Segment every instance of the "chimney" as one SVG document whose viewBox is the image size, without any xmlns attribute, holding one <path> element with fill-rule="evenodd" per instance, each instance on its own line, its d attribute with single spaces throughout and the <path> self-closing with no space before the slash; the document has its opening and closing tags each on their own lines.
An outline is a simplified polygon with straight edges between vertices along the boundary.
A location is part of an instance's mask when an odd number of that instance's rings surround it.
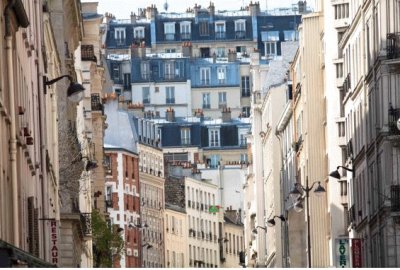
<svg viewBox="0 0 400 270">
<path fill-rule="evenodd" d="M 235 62 L 237 58 L 237 53 L 235 51 L 231 51 L 229 48 L 228 55 L 228 62 Z"/>
<path fill-rule="evenodd" d="M 210 18 L 210 22 L 213 22 L 214 21 L 215 11 L 215 7 L 213 2 L 210 2 L 210 5 L 208 9 L 209 11 Z"/>
<path fill-rule="evenodd" d="M 136 14 L 132 12 L 131 13 L 130 17 L 131 23 L 131 24 L 135 24 L 136 22 Z"/>
<path fill-rule="evenodd" d="M 112 14 L 107 12 L 106 14 L 105 12 L 106 22 L 108 25 L 113 19 L 113 15 Z"/>
<path fill-rule="evenodd" d="M 196 23 L 198 23 L 198 14 L 201 7 L 200 5 L 196 5 L 198 4 L 196 3 L 193 10 L 194 10 L 195 22 Z"/>
<path fill-rule="evenodd" d="M 200 118 L 200 121 L 203 121 L 204 119 L 204 115 L 202 110 L 201 109 L 197 109 L 196 111 L 195 109 L 194 116 Z"/>
<path fill-rule="evenodd" d="M 170 107 L 170 109 L 169 107 L 166 111 L 166 120 L 170 122 L 175 122 L 175 113 L 174 109 Z"/>
<path fill-rule="evenodd" d="M 146 18 L 150 20 L 154 20 L 158 12 L 156 7 L 155 4 L 150 5 L 152 6 L 146 8 Z"/>
<path fill-rule="evenodd" d="M 260 7 L 259 2 L 254 2 L 253 4 L 252 0 L 249 5 L 250 15 L 253 17 L 258 16 L 260 12 Z"/>
<path fill-rule="evenodd" d="M 300 14 L 301 14 L 305 13 L 307 9 L 307 5 L 306 1 L 299 1 L 298 4 L 298 10 Z"/>
<path fill-rule="evenodd" d="M 192 55 L 192 42 L 184 42 L 182 45 L 182 53 L 183 57 L 190 57 L 191 59 Z"/>
<path fill-rule="evenodd" d="M 212 56 L 213 60 L 214 65 L 216 63 L 216 59 L 217 57 L 215 51 Z"/>
<path fill-rule="evenodd" d="M 144 105 L 139 103 L 133 104 L 131 103 L 127 105 L 127 107 L 128 111 L 132 112 L 135 117 L 140 118 L 144 118 Z"/>
<path fill-rule="evenodd" d="M 230 122 L 231 120 L 231 112 L 230 108 L 226 108 L 224 107 L 222 111 L 222 120 L 225 124 L 225 122 Z"/>
</svg>

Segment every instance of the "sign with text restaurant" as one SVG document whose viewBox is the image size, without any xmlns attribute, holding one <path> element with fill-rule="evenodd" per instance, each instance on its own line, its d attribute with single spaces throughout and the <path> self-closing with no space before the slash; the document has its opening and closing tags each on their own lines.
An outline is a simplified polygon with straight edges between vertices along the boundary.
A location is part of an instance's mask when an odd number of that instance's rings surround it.
<svg viewBox="0 0 400 270">
<path fill-rule="evenodd" d="M 336 239 L 335 247 L 336 263 L 336 267 L 341 268 L 362 268 L 361 252 L 362 254 L 361 247 L 361 239 L 338 238 L 340 239 Z"/>
</svg>

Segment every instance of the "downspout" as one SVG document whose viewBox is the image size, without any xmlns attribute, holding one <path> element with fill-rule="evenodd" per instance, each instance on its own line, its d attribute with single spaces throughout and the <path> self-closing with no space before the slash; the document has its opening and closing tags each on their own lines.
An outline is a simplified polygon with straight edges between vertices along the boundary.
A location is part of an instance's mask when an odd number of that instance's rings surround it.
<svg viewBox="0 0 400 270">
<path fill-rule="evenodd" d="M 10 0 L 6 7 L 4 12 L 5 24 L 5 29 L 6 49 L 8 72 L 7 71 L 8 78 L 8 82 L 10 107 L 9 111 L 10 115 L 10 153 L 11 171 L 12 193 L 12 210 L 13 214 L 12 218 L 13 222 L 13 243 L 16 247 L 20 247 L 19 234 L 19 220 L 18 193 L 17 170 L 17 162 L 16 157 L 17 151 L 16 128 L 15 104 L 14 85 L 14 81 L 12 53 L 12 46 L 11 20 L 10 15 L 15 4 L 16 0 Z"/>
</svg>

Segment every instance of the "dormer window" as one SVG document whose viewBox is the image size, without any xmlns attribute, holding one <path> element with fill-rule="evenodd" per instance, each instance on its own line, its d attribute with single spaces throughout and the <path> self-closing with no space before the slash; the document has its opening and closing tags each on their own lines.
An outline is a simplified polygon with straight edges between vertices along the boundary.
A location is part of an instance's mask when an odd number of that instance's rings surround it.
<svg viewBox="0 0 400 270">
<path fill-rule="evenodd" d="M 209 147 L 219 147 L 220 145 L 220 132 L 219 128 L 211 128 L 213 129 L 209 129 Z"/>
<path fill-rule="evenodd" d="M 261 37 L 265 47 L 265 56 L 269 57 L 273 57 L 277 55 L 277 43 L 279 40 L 279 31 L 264 31 L 266 32 L 261 32 Z"/>
<path fill-rule="evenodd" d="M 238 39 L 243 39 L 245 38 L 246 28 L 246 21 L 244 19 L 240 19 L 235 21 L 235 38 Z"/>
<path fill-rule="evenodd" d="M 191 22 L 189 21 L 185 21 L 180 23 L 180 29 L 181 39 L 184 40 L 190 40 L 191 38 Z"/>
<path fill-rule="evenodd" d="M 215 22 L 215 31 L 216 39 L 225 39 L 226 35 L 226 32 L 225 21 L 219 21 Z"/>
<path fill-rule="evenodd" d="M 134 38 L 137 39 L 143 39 L 145 36 L 144 27 L 135 27 L 134 30 Z"/>
<path fill-rule="evenodd" d="M 175 22 L 167 22 L 169 23 L 164 23 L 164 28 L 165 40 L 171 41 L 175 40 Z"/>
<path fill-rule="evenodd" d="M 125 44 L 126 35 L 125 28 L 115 28 L 114 35 L 115 39 L 117 43 L 117 45 L 121 45 Z"/>
</svg>

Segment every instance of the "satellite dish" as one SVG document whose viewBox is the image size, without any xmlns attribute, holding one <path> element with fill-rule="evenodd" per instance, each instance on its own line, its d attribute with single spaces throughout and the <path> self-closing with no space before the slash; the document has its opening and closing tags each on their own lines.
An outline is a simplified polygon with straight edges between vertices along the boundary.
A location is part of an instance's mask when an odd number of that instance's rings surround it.
<svg viewBox="0 0 400 270">
<path fill-rule="evenodd" d="M 400 117 L 396 122 L 397 129 L 400 130 Z"/>
</svg>

